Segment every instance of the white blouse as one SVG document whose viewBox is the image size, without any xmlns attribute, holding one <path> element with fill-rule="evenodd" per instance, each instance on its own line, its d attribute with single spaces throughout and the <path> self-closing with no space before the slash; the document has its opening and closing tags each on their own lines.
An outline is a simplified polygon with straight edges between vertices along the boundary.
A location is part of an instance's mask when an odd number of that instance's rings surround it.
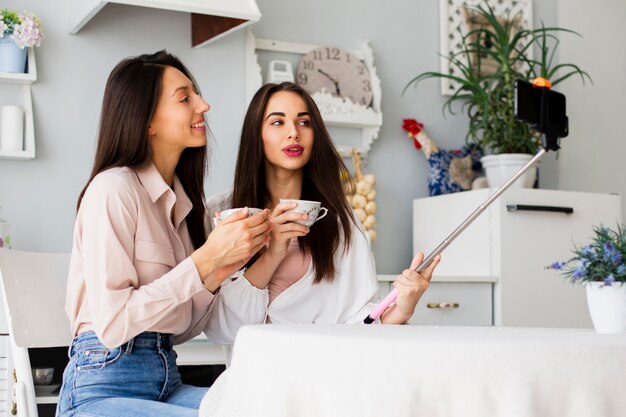
<svg viewBox="0 0 626 417">
<path fill-rule="evenodd" d="M 362 323 L 379 300 L 379 294 L 374 261 L 368 239 L 358 220 L 352 226 L 352 241 L 348 251 L 344 254 L 344 245 L 342 241 L 334 255 L 336 274 L 333 282 L 324 281 L 314 285 L 315 270 L 312 261 L 303 277 L 281 293 L 269 304 L 268 290 L 255 288 L 245 277 L 245 271 L 240 271 L 224 282 L 212 305 L 208 324 L 204 332 L 213 343 L 222 344 L 232 344 L 239 328 L 244 325 L 264 323 L 268 317 L 274 324 L 315 324 Z M 207 216 L 213 216 L 214 211 L 220 211 L 231 207 L 230 193 L 224 193 L 207 199 Z"/>
</svg>

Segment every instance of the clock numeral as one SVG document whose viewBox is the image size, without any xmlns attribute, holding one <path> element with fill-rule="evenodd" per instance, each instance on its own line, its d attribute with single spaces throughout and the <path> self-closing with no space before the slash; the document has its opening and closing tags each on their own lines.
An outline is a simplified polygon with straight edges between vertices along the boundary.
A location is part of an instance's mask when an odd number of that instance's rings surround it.
<svg viewBox="0 0 626 417">
<path fill-rule="evenodd" d="M 298 74 L 298 83 L 301 84 L 307 84 L 308 80 L 308 78 L 307 74 L 303 73 L 299 73 L 301 74 Z"/>
<path fill-rule="evenodd" d="M 360 104 L 365 106 L 369 105 L 369 104 L 366 99 L 365 97 L 362 97 L 360 101 Z"/>
<path fill-rule="evenodd" d="M 358 67 L 358 71 L 359 75 L 364 75 L 365 73 L 365 66 L 363 65 L 359 65 Z"/>
<path fill-rule="evenodd" d="M 322 52 L 321 50 L 314 50 L 313 52 L 313 56 L 314 60 L 321 60 L 323 59 Z"/>
<path fill-rule="evenodd" d="M 313 70 L 315 67 L 315 65 L 313 61 L 309 60 L 303 60 L 302 64 L 304 69 L 307 70 Z"/>
<path fill-rule="evenodd" d="M 370 80 L 363 80 L 363 91 L 368 92 L 372 91 L 371 90 L 371 85 Z"/>
<path fill-rule="evenodd" d="M 341 60 L 340 55 L 340 50 L 337 48 L 325 48 L 326 50 L 326 59 L 333 60 Z"/>
<path fill-rule="evenodd" d="M 347 52 L 346 52 L 345 57 L 346 55 L 346 61 L 347 63 L 351 63 L 351 53 Z"/>
</svg>

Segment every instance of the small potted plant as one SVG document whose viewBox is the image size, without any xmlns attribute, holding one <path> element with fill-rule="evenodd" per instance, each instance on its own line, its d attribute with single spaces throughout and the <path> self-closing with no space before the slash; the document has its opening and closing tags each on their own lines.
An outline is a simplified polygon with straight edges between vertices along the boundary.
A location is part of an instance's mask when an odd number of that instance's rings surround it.
<svg viewBox="0 0 626 417">
<path fill-rule="evenodd" d="M 516 119 L 514 109 L 514 83 L 516 79 L 531 80 L 540 77 L 550 80 L 553 86 L 574 75 L 580 76 L 583 82 L 591 77 L 574 64 L 564 63 L 555 64 L 553 60 L 558 44 L 557 33 L 577 33 L 570 30 L 556 27 L 543 27 L 535 29 L 520 28 L 520 20 L 514 16 L 498 17 L 489 5 L 469 7 L 465 10 L 483 23 L 462 36 L 461 50 L 447 57 L 452 73 L 431 71 L 420 74 L 411 80 L 404 90 L 412 85 L 416 86 L 423 80 L 434 78 L 445 78 L 455 83 L 456 88 L 443 104 L 444 113 L 455 114 L 453 104 L 459 102 L 469 117 L 469 127 L 465 141 L 479 144 L 489 155 L 482 157 L 489 162 L 496 155 L 520 160 L 520 167 L 526 164 L 538 150 L 540 139 L 525 123 Z M 494 182 L 487 171 L 490 186 L 499 186 Z M 538 51 L 539 59 L 531 58 L 533 50 Z M 519 154 L 528 154 L 520 159 Z M 519 169 L 514 166 L 512 173 Z M 502 176 L 507 180 L 510 176 Z"/>
<path fill-rule="evenodd" d="M 593 228 L 594 235 L 590 244 L 582 245 L 576 244 L 573 250 L 574 256 L 566 261 L 557 261 L 546 268 L 559 271 L 573 283 L 585 285 L 589 310 L 595 330 L 600 333 L 626 333 L 626 229 L 619 224 L 616 231 L 601 225 Z"/>
<path fill-rule="evenodd" d="M 0 12 L 0 72 L 8 72 L 19 73 L 26 72 L 27 48 L 36 46 L 40 46 L 43 36 L 39 19 L 31 12 L 25 11 L 21 14 L 7 9 L 2 9 Z"/>
</svg>

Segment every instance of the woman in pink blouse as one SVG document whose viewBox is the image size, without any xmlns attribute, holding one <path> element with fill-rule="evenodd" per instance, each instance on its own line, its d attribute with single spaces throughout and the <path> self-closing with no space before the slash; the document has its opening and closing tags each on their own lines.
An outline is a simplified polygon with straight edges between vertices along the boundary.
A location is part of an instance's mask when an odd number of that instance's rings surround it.
<svg viewBox="0 0 626 417">
<path fill-rule="evenodd" d="M 176 57 L 161 51 L 154 54 L 125 59 L 116 66 L 110 75 L 105 90 L 95 160 L 91 176 L 79 198 L 67 292 L 66 309 L 74 336 L 57 408 L 57 416 L 91 415 L 108 416 L 197 416 L 197 408 L 207 389 L 182 385 L 171 346 L 193 338 L 206 327 L 210 305 L 223 280 L 239 268 L 269 240 L 268 210 L 247 219 L 245 211 L 234 214 L 220 224 L 207 239 L 204 225 L 204 202 L 203 185 L 207 160 L 207 130 L 204 114 L 209 110 L 188 70 Z"/>
</svg>

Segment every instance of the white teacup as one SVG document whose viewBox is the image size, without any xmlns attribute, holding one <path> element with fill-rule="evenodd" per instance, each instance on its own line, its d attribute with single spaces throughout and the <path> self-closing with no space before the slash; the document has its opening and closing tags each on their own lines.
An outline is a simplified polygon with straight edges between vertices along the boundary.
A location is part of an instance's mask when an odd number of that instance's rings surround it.
<svg viewBox="0 0 626 417">
<path fill-rule="evenodd" d="M 294 212 L 303 212 L 307 214 L 307 219 L 305 220 L 295 221 L 297 223 L 310 227 L 317 221 L 325 217 L 328 212 L 327 208 L 321 207 L 321 203 L 317 201 L 313 201 L 292 199 L 279 199 L 280 203 L 297 203 L 298 205 L 294 208 L 287 211 Z M 319 214 L 323 211 L 323 214 Z"/>
<path fill-rule="evenodd" d="M 214 227 L 215 226 L 217 226 L 220 222 L 228 217 L 233 214 L 239 211 L 245 209 L 243 208 L 233 208 L 231 209 L 223 210 L 219 213 L 219 217 L 217 217 L 213 218 Z M 256 208 L 252 208 L 248 207 L 248 213 L 247 217 L 250 217 L 258 213 L 262 212 L 262 209 Z"/>
</svg>

